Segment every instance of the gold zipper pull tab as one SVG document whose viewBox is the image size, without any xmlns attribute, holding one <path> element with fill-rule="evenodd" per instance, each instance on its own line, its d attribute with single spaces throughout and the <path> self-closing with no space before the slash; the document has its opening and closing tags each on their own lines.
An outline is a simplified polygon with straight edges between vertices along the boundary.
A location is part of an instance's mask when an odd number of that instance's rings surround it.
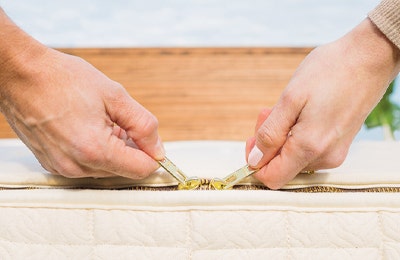
<svg viewBox="0 0 400 260">
<path fill-rule="evenodd" d="M 165 158 L 157 162 L 170 174 L 179 182 L 178 187 L 179 190 L 190 190 L 198 188 L 201 184 L 201 180 L 199 178 L 195 177 L 188 178 L 175 164 L 166 157 L 163 157 Z"/>
<path fill-rule="evenodd" d="M 241 168 L 230 174 L 224 178 L 223 179 L 215 178 L 210 182 L 210 187 L 219 190 L 223 190 L 232 189 L 233 186 L 238 183 L 245 178 L 255 173 L 258 169 L 251 169 L 249 165 L 245 165 L 245 166 Z"/>
<path fill-rule="evenodd" d="M 179 185 L 178 183 L 178 189 L 181 190 L 190 190 L 197 189 L 202 183 L 200 179 L 196 177 L 189 177 L 184 184 L 180 183 Z"/>
</svg>

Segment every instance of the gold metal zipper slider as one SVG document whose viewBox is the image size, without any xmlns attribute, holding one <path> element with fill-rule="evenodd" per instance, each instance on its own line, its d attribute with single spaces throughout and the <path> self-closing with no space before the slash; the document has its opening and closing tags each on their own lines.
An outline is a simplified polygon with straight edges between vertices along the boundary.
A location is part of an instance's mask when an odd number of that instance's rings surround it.
<svg viewBox="0 0 400 260">
<path fill-rule="evenodd" d="M 245 166 L 241 168 L 230 174 L 224 178 L 223 179 L 215 178 L 210 182 L 210 187 L 219 190 L 223 190 L 232 189 L 233 186 L 238 183 L 245 178 L 255 173 L 258 169 L 254 169 L 249 166 L 250 165 L 245 165 Z"/>
<path fill-rule="evenodd" d="M 179 190 L 190 190 L 198 188 L 201 184 L 201 180 L 199 178 L 195 177 L 188 177 L 171 161 L 166 157 L 163 157 L 165 158 L 157 162 L 179 182 L 178 187 Z"/>
</svg>

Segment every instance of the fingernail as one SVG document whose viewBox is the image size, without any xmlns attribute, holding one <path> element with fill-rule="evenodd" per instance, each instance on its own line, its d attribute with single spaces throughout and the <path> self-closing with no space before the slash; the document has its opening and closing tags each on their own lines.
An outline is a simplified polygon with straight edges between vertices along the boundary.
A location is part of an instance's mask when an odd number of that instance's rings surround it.
<svg viewBox="0 0 400 260">
<path fill-rule="evenodd" d="M 254 146 L 250 153 L 248 158 L 248 162 L 251 167 L 256 167 L 261 160 L 263 156 L 263 154 L 261 150 L 256 146 Z"/>
</svg>

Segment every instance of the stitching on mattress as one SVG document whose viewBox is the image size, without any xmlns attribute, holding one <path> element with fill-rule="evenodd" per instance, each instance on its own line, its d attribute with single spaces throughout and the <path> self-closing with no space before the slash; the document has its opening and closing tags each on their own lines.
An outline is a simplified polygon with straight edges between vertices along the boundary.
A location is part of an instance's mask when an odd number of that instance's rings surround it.
<svg viewBox="0 0 400 260">
<path fill-rule="evenodd" d="M 285 223 L 286 239 L 286 259 L 290 259 L 290 254 L 289 250 L 290 248 L 290 244 L 289 227 L 289 212 L 287 211 L 285 215 Z"/>
<path fill-rule="evenodd" d="M 400 213 L 400 208 L 390 208 L 386 207 L 382 208 L 366 208 L 358 210 L 351 209 L 345 210 L 341 208 L 334 208 L 324 209 L 320 208 L 314 210 L 310 208 L 306 208 L 302 207 L 296 208 L 291 207 L 287 208 L 246 208 L 235 209 L 229 208 L 223 208 L 219 207 L 217 211 L 216 208 L 218 207 L 208 208 L 197 207 L 180 209 L 175 208 L 171 209 L 161 208 L 163 209 L 157 209 L 157 206 L 150 208 L 111 208 L 109 209 L 105 208 L 89 207 L 83 208 L 61 207 L 55 207 L 43 206 L 39 207 L 25 206 L 8 206 L 0 205 L 0 209 L 3 208 L 9 208 L 13 209 L 17 208 L 24 209 L 30 209 L 34 210 L 38 209 L 61 210 L 78 210 L 85 211 L 83 210 L 96 211 L 117 211 L 122 210 L 126 211 L 143 212 L 179 212 L 202 211 L 223 212 L 240 210 L 241 211 L 253 211 L 257 212 L 264 211 L 271 211 L 308 213 L 312 214 L 313 213 L 362 213 L 366 212 L 375 213 L 379 211 L 391 213 Z"/>
<path fill-rule="evenodd" d="M 28 241 L 30 242 L 18 241 L 13 241 L 1 238 L 0 237 L 0 242 L 3 242 L 12 244 L 16 244 L 32 246 L 53 246 L 72 247 L 88 247 L 93 245 L 87 244 L 82 244 L 64 243 L 44 243 L 36 242 Z M 97 244 L 96 246 L 98 246 Z"/>
<path fill-rule="evenodd" d="M 28 245 L 35 245 L 50 246 L 55 245 L 67 247 L 68 246 L 75 247 L 86 247 L 91 246 L 91 255 L 93 260 L 94 255 L 96 252 L 96 248 L 101 246 L 120 247 L 126 246 L 127 247 L 136 247 L 129 244 L 96 244 L 95 229 L 95 214 L 94 210 L 87 210 L 87 216 L 88 224 L 87 229 L 91 239 L 84 244 L 76 244 L 50 243 L 19 242 L 14 242 L 0 237 L 0 240 L 10 243 L 16 243 Z M 191 232 L 193 227 L 193 211 L 189 211 L 185 213 L 186 229 L 187 234 L 186 238 L 187 242 L 187 247 L 176 247 L 184 249 L 187 253 L 188 257 L 192 258 L 194 251 L 199 251 L 194 249 L 193 240 L 193 233 Z M 277 248 L 280 249 L 286 249 L 286 258 L 289 259 L 294 258 L 290 255 L 294 253 L 290 249 L 291 245 L 290 232 L 291 231 L 289 223 L 291 222 L 289 217 L 292 212 L 286 210 L 285 218 L 286 244 L 281 247 L 265 247 L 265 249 Z M 384 235 L 383 223 L 384 219 L 382 210 L 377 212 L 373 212 L 377 214 L 379 229 L 381 233 L 381 239 L 382 243 L 378 246 L 374 247 L 364 247 L 367 248 L 373 248 L 378 250 L 382 260 L 385 252 L 385 246 L 389 240 Z M 156 248 L 167 248 L 165 247 L 153 247 Z M 344 246 L 339 248 L 345 248 Z"/>
<path fill-rule="evenodd" d="M 379 251 L 380 259 L 384 259 L 384 246 L 387 241 L 386 240 L 384 234 L 383 227 L 382 216 L 382 212 L 380 211 L 376 213 L 378 213 L 378 223 L 379 229 L 381 236 L 381 242 L 379 246 Z"/>
<path fill-rule="evenodd" d="M 94 244 L 96 245 L 88 244 L 72 244 L 68 243 L 64 244 L 60 243 L 50 243 L 16 242 L 5 240 L 0 240 L 2 242 L 13 244 L 25 245 L 32 246 L 48 246 L 71 247 L 94 247 L 92 248 L 101 247 L 116 247 L 141 248 L 163 248 L 188 250 L 188 247 L 179 247 L 157 246 L 148 246 L 125 244 Z M 198 252 L 203 251 L 214 251 L 237 250 L 247 250 L 251 251 L 255 250 L 278 249 L 284 249 L 288 250 L 286 246 L 281 247 L 275 246 L 270 247 L 246 248 L 238 248 L 234 247 L 230 248 L 229 247 L 225 248 L 211 249 L 196 249 L 192 251 Z M 297 246 L 290 249 L 334 249 L 339 250 L 352 249 L 356 250 L 367 249 L 374 249 L 379 250 L 379 247 L 370 246 L 368 247 L 362 247 L 358 246 L 350 247 L 301 247 Z M 388 242 L 390 244 L 395 244 L 400 246 L 400 243 Z M 294 259 L 290 257 L 289 259 Z"/>
<path fill-rule="evenodd" d="M 95 259 L 95 248 L 96 244 L 95 243 L 94 220 L 94 210 L 88 210 L 88 226 L 90 238 L 89 244 L 91 247 L 91 259 Z"/>
<path fill-rule="evenodd" d="M 188 258 L 186 259 L 192 259 L 193 255 L 193 243 L 192 232 L 191 232 L 193 227 L 192 218 L 192 212 L 190 211 L 185 214 L 186 216 L 186 235 L 187 239 L 186 243 L 188 251 Z"/>
</svg>

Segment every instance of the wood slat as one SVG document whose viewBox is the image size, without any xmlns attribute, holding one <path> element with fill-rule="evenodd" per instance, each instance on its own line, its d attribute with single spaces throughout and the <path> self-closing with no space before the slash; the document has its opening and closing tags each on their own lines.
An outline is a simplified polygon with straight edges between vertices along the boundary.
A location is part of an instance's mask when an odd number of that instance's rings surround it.
<svg viewBox="0 0 400 260">
<path fill-rule="evenodd" d="M 59 49 L 63 52 L 79 56 L 87 60 L 112 79 L 122 84 L 135 99 L 157 116 L 160 125 L 159 129 L 163 140 L 193 140 L 197 139 L 230 140 L 243 140 L 252 135 L 256 118 L 262 107 L 274 105 L 285 87 L 294 71 L 311 49 L 307 48 L 127 48 L 117 49 L 94 48 L 90 49 Z M 0 138 L 15 136 L 1 116 L 0 121 Z"/>
</svg>

